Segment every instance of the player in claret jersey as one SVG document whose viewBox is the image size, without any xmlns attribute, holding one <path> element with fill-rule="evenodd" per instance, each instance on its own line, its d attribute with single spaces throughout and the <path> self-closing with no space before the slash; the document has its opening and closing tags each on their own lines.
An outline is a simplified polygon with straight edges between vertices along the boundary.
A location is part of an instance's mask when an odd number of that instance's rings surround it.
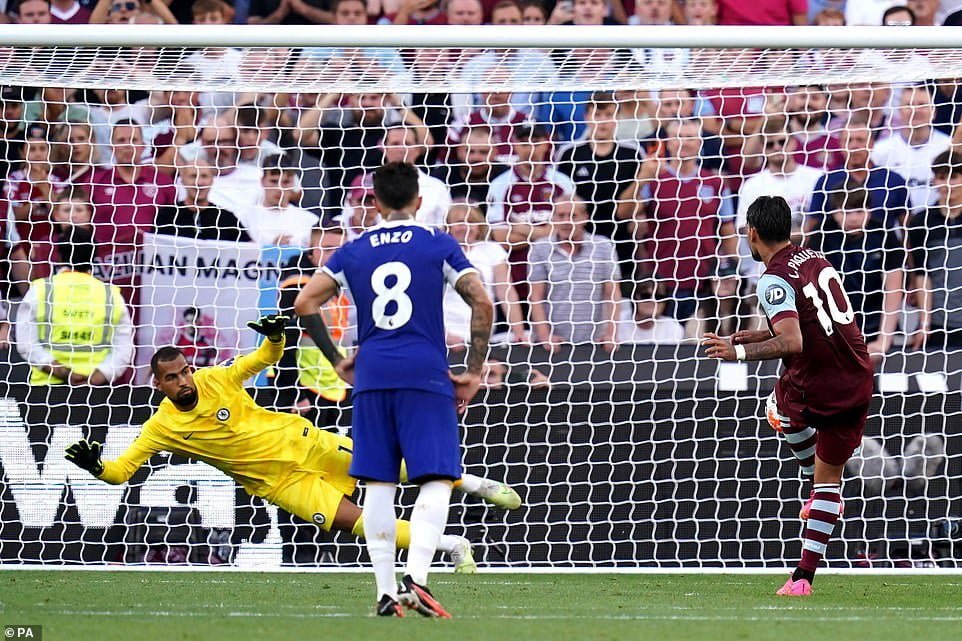
<svg viewBox="0 0 962 641">
<path fill-rule="evenodd" d="M 836 270 L 821 253 L 791 244 L 791 211 L 784 198 L 764 196 L 751 203 L 747 213 L 748 238 L 753 258 L 767 266 L 757 285 L 758 300 L 768 320 L 769 330 L 736 332 L 730 340 L 708 333 L 703 342 L 707 356 L 727 361 L 783 358 L 784 368 L 767 408 L 769 421 L 776 430 L 783 432 L 805 475 L 813 478 L 812 493 L 799 515 L 806 522 L 802 558 L 791 578 L 776 594 L 787 596 L 810 596 L 814 574 L 841 513 L 840 485 L 845 463 L 860 444 L 874 384 L 874 371 L 864 339 L 855 321 L 855 313 Z"/>
</svg>

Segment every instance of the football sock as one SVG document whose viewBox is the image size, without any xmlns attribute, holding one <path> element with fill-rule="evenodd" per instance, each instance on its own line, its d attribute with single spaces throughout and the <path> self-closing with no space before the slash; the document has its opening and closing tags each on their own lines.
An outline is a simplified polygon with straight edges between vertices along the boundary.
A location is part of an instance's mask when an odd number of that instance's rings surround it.
<svg viewBox="0 0 962 641">
<path fill-rule="evenodd" d="M 463 474 L 459 483 L 454 485 L 462 492 L 468 494 L 475 494 L 480 491 L 485 480 L 480 477 L 469 474 Z"/>
<path fill-rule="evenodd" d="M 399 518 L 396 522 L 396 548 L 407 550 L 410 544 L 410 522 Z M 365 539 L 364 522 L 363 513 L 355 523 L 352 529 L 352 533 L 359 538 Z"/>
<path fill-rule="evenodd" d="M 396 485 L 384 483 L 367 483 L 363 513 L 363 525 L 366 545 L 375 575 L 378 599 L 385 594 L 397 599 L 397 588 L 395 567 L 397 526 L 395 508 Z"/>
<path fill-rule="evenodd" d="M 437 480 L 424 483 L 420 488 L 411 517 L 411 543 L 408 553 L 407 568 L 405 574 L 409 575 L 417 584 L 426 585 L 429 569 L 439 545 L 441 536 L 447 521 L 450 498 L 452 488 L 450 482 Z"/>
<path fill-rule="evenodd" d="M 827 483 L 813 485 L 813 501 L 803 537 L 803 550 L 801 560 L 798 565 L 799 570 L 807 572 L 814 576 L 819 563 L 823 557 L 835 526 L 840 516 L 841 507 L 840 484 Z M 805 576 L 800 578 L 809 578 Z"/>
<path fill-rule="evenodd" d="M 439 539 L 437 550 L 443 553 L 451 555 L 451 553 L 463 539 L 460 537 L 442 534 Z"/>
<path fill-rule="evenodd" d="M 809 581 L 810 584 L 814 582 L 815 573 L 810 571 L 804 570 L 798 567 L 794 572 L 792 576 L 792 580 L 796 581 L 804 579 Z"/>
<path fill-rule="evenodd" d="M 810 478 L 814 475 L 815 452 L 817 439 L 817 433 L 814 427 L 808 426 L 798 426 L 789 421 L 783 428 L 783 434 L 792 452 L 798 460 L 803 475 Z"/>
</svg>

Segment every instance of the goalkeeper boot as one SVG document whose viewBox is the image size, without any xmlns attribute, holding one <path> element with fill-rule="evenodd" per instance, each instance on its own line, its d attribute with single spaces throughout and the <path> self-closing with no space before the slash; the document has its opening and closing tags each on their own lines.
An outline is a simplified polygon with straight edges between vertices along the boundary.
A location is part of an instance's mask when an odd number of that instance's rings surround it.
<svg viewBox="0 0 962 641">
<path fill-rule="evenodd" d="M 427 587 L 418 584 L 408 575 L 404 575 L 398 591 L 398 599 L 400 603 L 426 617 L 451 618 L 451 616 L 435 598 Z"/>
<path fill-rule="evenodd" d="M 516 491 L 505 483 L 486 479 L 477 493 L 477 496 L 492 505 L 505 510 L 513 510 L 517 509 L 521 506 L 522 502 L 520 497 Z"/>
<path fill-rule="evenodd" d="M 454 565 L 454 572 L 464 574 L 474 574 L 478 572 L 477 565 L 473 556 L 471 543 L 468 539 L 461 537 L 455 537 L 459 540 L 450 553 L 451 560 Z"/>
<path fill-rule="evenodd" d="M 386 593 L 381 598 L 376 607 L 376 616 L 393 617 L 399 617 L 403 618 L 405 616 L 404 611 L 399 602 Z"/>
<path fill-rule="evenodd" d="M 790 577 L 787 582 L 775 594 L 779 596 L 789 596 L 794 597 L 811 596 L 813 592 L 811 584 L 807 579 L 800 579 L 795 581 Z"/>
<path fill-rule="evenodd" d="M 799 513 L 799 518 L 803 521 L 807 521 L 813 506 L 815 490 L 813 489 L 808 500 L 803 505 Z M 839 519 L 844 513 L 844 502 L 839 499 Z"/>
</svg>

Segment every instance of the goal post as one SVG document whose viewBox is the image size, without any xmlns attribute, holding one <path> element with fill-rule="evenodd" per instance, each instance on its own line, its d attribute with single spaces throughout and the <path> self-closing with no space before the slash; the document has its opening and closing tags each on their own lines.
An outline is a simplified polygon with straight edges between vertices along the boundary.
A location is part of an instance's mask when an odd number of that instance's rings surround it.
<svg viewBox="0 0 962 641">
<path fill-rule="evenodd" d="M 959 567 L 962 556 L 962 384 L 961 248 L 942 208 L 955 212 L 962 176 L 962 49 L 952 28 L 718 27 L 222 27 L 4 25 L 0 27 L 0 218 L 4 239 L 4 304 L 11 347 L 0 350 L 0 565 L 216 565 L 248 568 L 360 566 L 367 561 L 363 546 L 348 534 L 331 535 L 256 498 L 211 466 L 175 454 L 155 456 L 124 485 L 105 485 L 63 460 L 64 447 L 83 437 L 101 441 L 108 459 L 121 455 L 160 400 L 150 385 L 149 360 L 159 346 L 176 345 L 196 367 L 213 366 L 257 346 L 245 323 L 263 313 L 290 309 L 297 286 L 338 247 L 377 223 L 369 174 L 383 161 L 414 161 L 422 172 L 420 221 L 452 233 L 481 272 L 499 311 L 483 389 L 466 415 L 462 433 L 465 471 L 510 483 L 525 501 L 518 511 L 501 512 L 469 494 L 455 493 L 447 531 L 471 538 L 482 568 L 698 570 L 785 567 L 799 557 L 801 528 L 796 516 L 806 487 L 790 449 L 764 422 L 764 405 L 779 372 L 779 363 L 718 363 L 705 358 L 697 342 L 702 333 L 764 327 L 754 296 L 759 271 L 741 237 L 746 205 L 758 195 L 784 195 L 792 208 L 795 238 L 825 252 L 835 265 L 877 361 L 877 386 L 862 451 L 846 468 L 844 517 L 826 556 L 830 568 Z M 247 382 L 257 402 L 343 433 L 350 424 L 350 394 L 306 356 L 311 345 L 301 341 L 275 366 Z M 122 300 L 81 333 L 59 309 L 90 303 L 53 297 L 55 277 L 78 254 L 69 247 L 87 248 L 94 278 L 117 287 Z M 446 335 L 454 367 L 464 358 L 466 319 L 458 300 L 445 300 Z M 343 347 L 352 348 L 354 317 L 346 300 L 326 311 Z M 74 365 L 65 382 L 49 367 L 51 354 Z M 413 495 L 404 491 L 398 503 L 408 513 Z"/>
</svg>

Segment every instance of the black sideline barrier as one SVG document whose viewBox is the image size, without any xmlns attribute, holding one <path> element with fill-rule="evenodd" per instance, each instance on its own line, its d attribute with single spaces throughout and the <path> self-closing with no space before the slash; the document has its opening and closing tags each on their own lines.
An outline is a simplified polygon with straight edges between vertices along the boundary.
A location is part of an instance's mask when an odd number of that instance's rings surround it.
<svg viewBox="0 0 962 641">
<path fill-rule="evenodd" d="M 781 566 L 800 554 L 798 511 L 802 487 L 794 461 L 761 417 L 760 404 L 774 382 L 777 363 L 748 364 L 747 392 L 717 391 L 716 363 L 695 357 L 695 346 L 625 349 L 612 356 L 586 349 L 549 356 L 524 350 L 498 355 L 509 362 L 533 362 L 554 381 L 551 389 L 532 391 L 522 384 L 483 392 L 466 417 L 463 434 L 466 469 L 511 482 L 525 498 L 525 508 L 504 515 L 469 498 L 452 507 L 450 532 L 462 531 L 477 543 L 478 556 L 491 564 L 609 567 Z M 32 496 L 21 478 L 17 497 L 0 456 L 0 562 L 129 562 L 131 512 L 138 508 L 152 476 L 190 462 L 157 456 L 105 502 L 118 508 L 108 523 L 84 523 L 100 504 L 79 470 L 58 478 L 62 453 L 49 448 L 72 428 L 100 441 L 125 429 L 130 439 L 158 399 L 149 388 L 123 386 L 115 389 L 28 388 L 20 366 L 5 376 L 2 455 L 28 451 L 42 494 Z M 958 376 L 962 363 L 919 354 L 905 361 L 890 358 L 884 370 L 896 372 L 948 371 L 948 392 L 876 394 L 866 435 L 882 438 L 889 450 L 900 453 L 903 440 L 924 432 L 946 435 L 948 464 L 919 496 L 907 499 L 899 486 L 886 497 L 863 498 L 859 480 L 846 482 L 843 534 L 832 542 L 828 556 L 832 565 L 853 566 L 867 549 L 883 559 L 933 559 L 956 568 L 962 559 L 962 542 L 956 542 L 945 521 L 962 516 L 962 396 Z M 220 510 L 233 508 L 233 528 L 214 530 L 220 542 L 237 552 L 264 542 L 270 529 L 265 505 L 236 487 L 221 495 Z M 352 565 L 364 562 L 364 552 L 350 537 L 339 536 L 334 556 L 326 561 Z M 206 488 L 189 478 L 171 494 L 170 508 L 191 506 Z M 270 394 L 258 389 L 254 397 L 266 403 Z M 401 502 L 409 507 L 413 496 L 406 490 Z"/>
</svg>

